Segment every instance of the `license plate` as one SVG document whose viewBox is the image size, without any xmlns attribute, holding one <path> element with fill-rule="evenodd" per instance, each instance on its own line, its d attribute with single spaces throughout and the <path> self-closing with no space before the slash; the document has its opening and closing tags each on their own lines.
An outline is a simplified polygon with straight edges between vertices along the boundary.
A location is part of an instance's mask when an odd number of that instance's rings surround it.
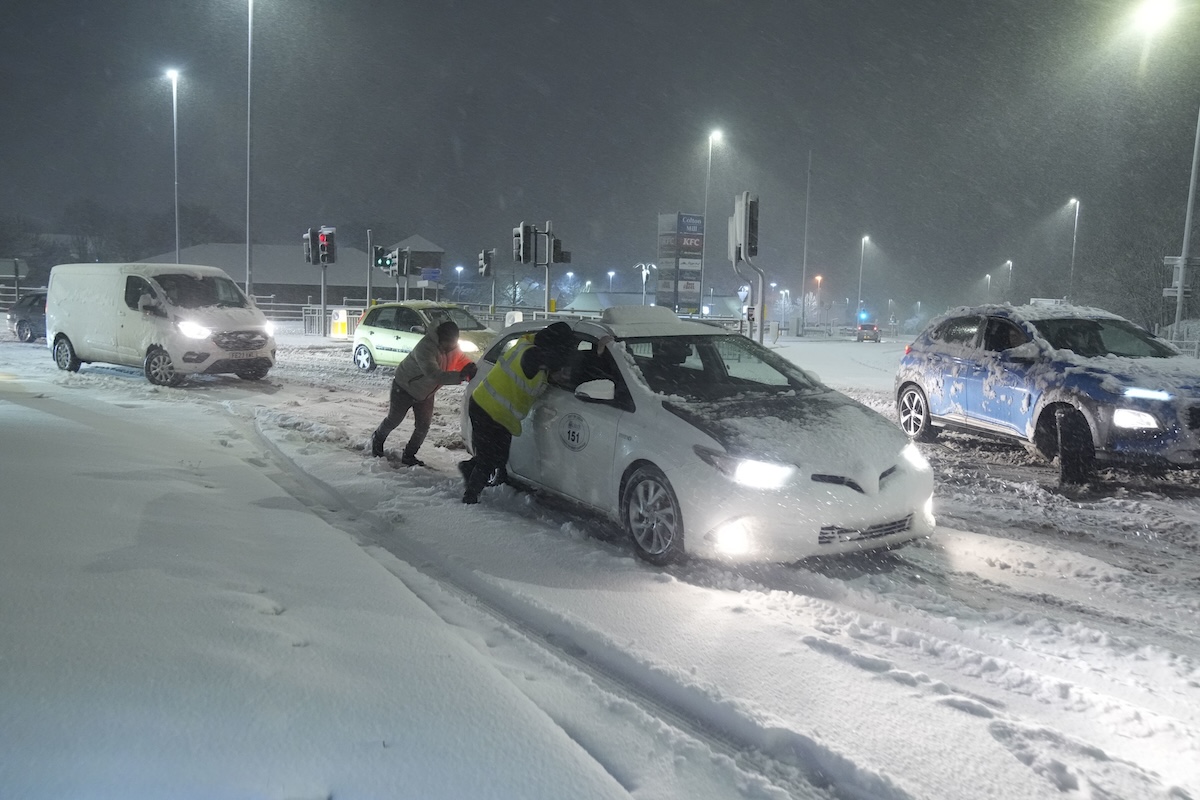
<svg viewBox="0 0 1200 800">
<path fill-rule="evenodd" d="M 247 359 L 257 357 L 258 353 L 255 351 L 233 351 L 228 353 L 228 357 L 232 359 Z"/>
</svg>

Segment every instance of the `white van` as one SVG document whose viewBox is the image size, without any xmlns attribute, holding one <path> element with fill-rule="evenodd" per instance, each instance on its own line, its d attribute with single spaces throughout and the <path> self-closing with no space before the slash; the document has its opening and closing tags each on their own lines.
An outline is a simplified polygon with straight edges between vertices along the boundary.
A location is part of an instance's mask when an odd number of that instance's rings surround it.
<svg viewBox="0 0 1200 800">
<path fill-rule="evenodd" d="M 233 373 L 246 380 L 264 379 L 276 359 L 272 324 L 222 269 L 210 266 L 136 263 L 118 264 L 58 264 L 51 269 L 46 308 L 47 340 L 58 368 L 77 372 L 81 363 L 100 362 L 142 367 L 148 380 L 157 385 L 177 385 L 186 374 Z"/>
</svg>

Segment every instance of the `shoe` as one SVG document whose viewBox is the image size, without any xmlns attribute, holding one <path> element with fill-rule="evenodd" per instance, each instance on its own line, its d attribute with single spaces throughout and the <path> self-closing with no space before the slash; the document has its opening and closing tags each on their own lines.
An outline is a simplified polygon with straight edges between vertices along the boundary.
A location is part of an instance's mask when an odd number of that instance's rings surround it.
<svg viewBox="0 0 1200 800">
<path fill-rule="evenodd" d="M 478 504 L 479 500 L 478 494 L 464 493 L 462 500 L 462 504 Z"/>
<path fill-rule="evenodd" d="M 384 439 L 379 437 L 378 432 L 373 432 L 371 439 L 371 451 L 373 456 L 378 457 L 384 457 L 385 453 L 383 447 L 384 443 Z"/>
<path fill-rule="evenodd" d="M 400 462 L 402 465 L 409 466 L 417 466 L 424 467 L 426 463 L 418 459 L 413 455 L 405 453 L 401 457 Z"/>
</svg>

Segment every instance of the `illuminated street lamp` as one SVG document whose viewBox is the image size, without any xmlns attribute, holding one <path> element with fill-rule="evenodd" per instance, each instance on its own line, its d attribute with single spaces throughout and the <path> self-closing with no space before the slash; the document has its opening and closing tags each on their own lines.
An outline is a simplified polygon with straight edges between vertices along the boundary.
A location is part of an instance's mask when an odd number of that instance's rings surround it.
<svg viewBox="0 0 1200 800">
<path fill-rule="evenodd" d="M 984 275 L 987 283 L 986 286 L 985 302 L 990 304 L 990 295 L 991 277 L 990 273 Z"/>
<path fill-rule="evenodd" d="M 708 237 L 708 225 L 707 212 L 711 171 L 713 142 L 721 140 L 722 134 L 720 130 L 713 130 L 708 137 L 708 155 L 705 184 L 703 211 L 705 231 L 701 246 L 699 293 L 702 300 L 704 278 L 706 245 Z"/>
<path fill-rule="evenodd" d="M 585 283 L 584 291 L 586 292 L 590 292 L 590 288 L 592 283 L 590 280 L 586 280 Z"/>
<path fill-rule="evenodd" d="M 1076 246 L 1080 204 L 1077 198 L 1071 198 L 1069 204 L 1074 204 L 1074 218 L 1069 280 L 1067 297 L 1068 301 L 1073 301 L 1073 275 L 1075 263 Z"/>
<path fill-rule="evenodd" d="M 816 287 L 816 296 L 815 296 L 817 311 L 817 320 L 819 325 L 821 321 L 821 310 L 820 295 L 823 276 L 821 275 L 815 275 Z"/>
<path fill-rule="evenodd" d="M 860 262 L 859 289 L 858 290 L 858 307 L 856 311 L 856 319 L 861 318 L 862 306 L 862 289 L 863 267 L 865 260 L 865 245 L 869 240 L 869 236 L 865 235 L 861 239 Z"/>
<path fill-rule="evenodd" d="M 171 69 L 166 72 L 166 77 L 171 81 L 172 91 L 173 156 L 174 164 L 174 199 L 176 264 L 180 263 L 180 243 L 178 161 L 177 90 L 179 75 L 179 70 Z"/>
<path fill-rule="evenodd" d="M 1011 260 L 1007 260 L 1004 266 L 1008 268 L 1007 294 L 1011 302 L 1014 298 L 1012 290 L 1013 271 L 1013 263 Z"/>
<path fill-rule="evenodd" d="M 646 286 L 648 277 L 651 269 L 657 269 L 656 265 L 652 263 L 641 263 L 634 265 L 633 269 L 637 270 L 641 269 L 642 289 L 642 305 L 646 305 Z"/>
<path fill-rule="evenodd" d="M 1163 27 L 1173 15 L 1175 8 L 1174 0 L 1146 0 L 1134 13 L 1134 25 L 1148 35 L 1155 33 Z"/>
<path fill-rule="evenodd" d="M 613 289 L 613 279 L 615 275 L 615 271 L 610 270 L 607 274 L 609 278 L 609 292 L 612 293 Z"/>
</svg>

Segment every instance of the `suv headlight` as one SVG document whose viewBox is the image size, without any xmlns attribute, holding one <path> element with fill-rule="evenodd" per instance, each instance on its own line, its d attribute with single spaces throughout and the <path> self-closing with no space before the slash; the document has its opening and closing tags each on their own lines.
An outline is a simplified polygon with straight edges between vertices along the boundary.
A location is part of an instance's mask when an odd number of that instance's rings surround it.
<svg viewBox="0 0 1200 800">
<path fill-rule="evenodd" d="M 178 327 L 181 333 L 188 338 L 199 339 L 206 339 L 210 337 L 212 333 L 211 329 L 189 320 L 183 320 L 178 323 Z"/>
<path fill-rule="evenodd" d="M 1132 409 L 1118 408 L 1113 412 L 1113 425 L 1118 428 L 1131 429 L 1155 429 L 1160 428 L 1157 419 L 1149 413 Z"/>
<path fill-rule="evenodd" d="M 788 484 L 798 472 L 797 468 L 793 465 L 736 457 L 695 445 L 694 450 L 703 461 L 713 466 L 725 476 L 736 483 L 752 488 L 770 490 L 782 488 Z"/>
</svg>

